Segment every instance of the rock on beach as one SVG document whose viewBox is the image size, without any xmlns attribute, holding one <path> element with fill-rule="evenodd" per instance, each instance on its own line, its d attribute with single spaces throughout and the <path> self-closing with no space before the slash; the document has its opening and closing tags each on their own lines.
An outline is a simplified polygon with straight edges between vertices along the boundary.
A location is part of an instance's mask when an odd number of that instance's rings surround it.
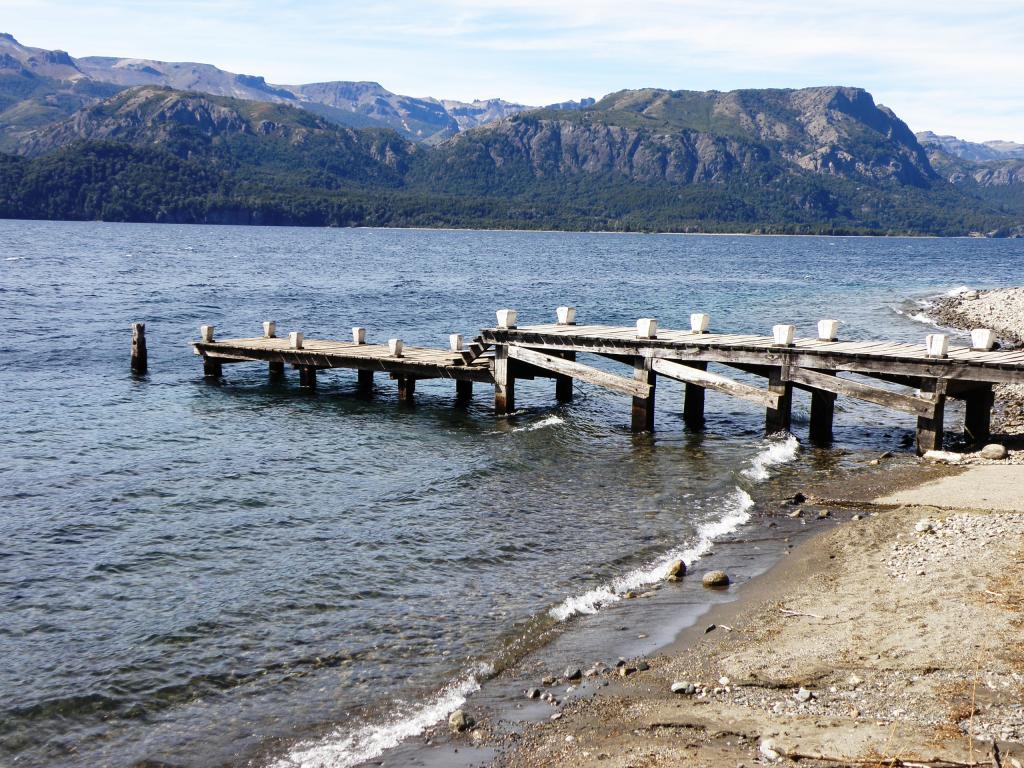
<svg viewBox="0 0 1024 768">
<path fill-rule="evenodd" d="M 714 570 L 704 574 L 702 580 L 703 586 L 711 588 L 722 587 L 728 586 L 731 582 L 730 578 L 726 572 L 721 570 Z"/>
</svg>

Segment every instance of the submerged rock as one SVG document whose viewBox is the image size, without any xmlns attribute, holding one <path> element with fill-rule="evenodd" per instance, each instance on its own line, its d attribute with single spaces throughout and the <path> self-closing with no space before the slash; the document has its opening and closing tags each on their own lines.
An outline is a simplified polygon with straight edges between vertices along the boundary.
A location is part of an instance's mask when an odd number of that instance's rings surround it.
<svg viewBox="0 0 1024 768">
<path fill-rule="evenodd" d="M 726 572 L 719 570 L 715 570 L 704 574 L 702 581 L 704 587 L 722 587 L 730 585 L 730 579 Z"/>
<path fill-rule="evenodd" d="M 564 679 L 570 681 L 578 680 L 582 678 L 582 673 L 581 669 L 571 666 L 566 668 L 563 674 Z"/>
<path fill-rule="evenodd" d="M 529 699 L 539 699 L 541 696 L 541 691 L 537 688 L 531 688 L 526 691 L 526 697 Z"/>
<path fill-rule="evenodd" d="M 667 571 L 666 576 L 667 579 L 678 579 L 686 575 L 687 570 L 685 562 L 681 559 L 677 559 L 670 564 Z"/>
</svg>

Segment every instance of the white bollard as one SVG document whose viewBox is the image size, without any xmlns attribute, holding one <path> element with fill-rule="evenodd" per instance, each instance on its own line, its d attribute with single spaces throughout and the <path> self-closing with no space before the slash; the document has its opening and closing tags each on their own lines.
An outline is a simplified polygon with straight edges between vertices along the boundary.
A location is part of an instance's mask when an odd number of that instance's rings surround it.
<svg viewBox="0 0 1024 768">
<path fill-rule="evenodd" d="M 710 321 L 710 315 L 703 313 L 692 313 L 690 316 L 691 331 L 694 333 L 707 333 Z"/>
<path fill-rule="evenodd" d="M 559 325 L 576 325 L 576 307 L 561 306 L 556 309 L 557 323 Z"/>
<path fill-rule="evenodd" d="M 971 331 L 972 349 L 985 351 L 993 349 L 996 342 L 996 335 L 994 331 L 989 329 L 975 329 Z"/>
<path fill-rule="evenodd" d="M 818 322 L 818 339 L 824 341 L 836 341 L 838 337 L 839 320 L 823 319 Z"/>
<path fill-rule="evenodd" d="M 517 311 L 513 309 L 501 309 L 496 312 L 498 329 L 515 329 L 517 326 Z"/>
<path fill-rule="evenodd" d="M 782 346 L 792 346 L 795 334 L 795 325 L 780 324 L 773 326 L 773 332 L 774 344 Z"/>
<path fill-rule="evenodd" d="M 289 333 L 289 346 L 293 349 L 302 349 L 304 338 L 303 332 L 299 331 Z"/>
<path fill-rule="evenodd" d="M 928 334 L 926 337 L 926 347 L 927 355 L 931 357 L 945 357 L 948 352 L 948 344 L 949 340 L 947 334 Z"/>
<path fill-rule="evenodd" d="M 637 330 L 637 336 L 640 338 L 650 338 L 652 339 L 657 337 L 657 331 L 658 323 L 656 319 L 650 318 L 642 318 L 637 320 L 636 326 Z"/>
<path fill-rule="evenodd" d="M 401 339 L 393 338 L 395 339 L 389 339 L 388 345 L 391 356 L 396 357 L 402 357 L 404 344 Z"/>
<path fill-rule="evenodd" d="M 203 325 L 200 329 L 200 337 L 202 342 L 210 343 L 214 341 L 214 326 L 210 325 Z"/>
<path fill-rule="evenodd" d="M 353 342 L 358 345 L 365 344 L 366 332 L 365 327 L 353 327 L 352 332 Z"/>
<path fill-rule="evenodd" d="M 266 321 L 262 323 L 264 338 L 276 338 L 276 321 Z"/>
<path fill-rule="evenodd" d="M 461 334 L 451 334 L 449 337 L 450 348 L 452 352 L 461 352 L 463 348 L 463 338 Z"/>
</svg>

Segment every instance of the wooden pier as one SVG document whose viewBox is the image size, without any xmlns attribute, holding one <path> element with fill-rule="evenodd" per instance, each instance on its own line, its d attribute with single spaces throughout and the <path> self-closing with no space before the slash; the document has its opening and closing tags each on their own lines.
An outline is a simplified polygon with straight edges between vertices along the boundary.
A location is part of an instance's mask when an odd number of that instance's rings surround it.
<svg viewBox="0 0 1024 768">
<path fill-rule="evenodd" d="M 810 440 L 823 445 L 831 441 L 836 397 L 847 397 L 916 416 L 918 452 L 941 448 L 946 400 L 952 398 L 965 402 L 965 433 L 969 443 L 984 443 L 989 437 L 994 384 L 1024 382 L 1024 351 L 995 351 L 992 331 L 981 329 L 971 335 L 978 347 L 950 346 L 944 334 L 930 334 L 923 343 L 837 340 L 837 321 L 821 320 L 816 338 L 796 338 L 794 325 L 774 325 L 771 336 L 708 332 L 709 316 L 694 313 L 690 330 L 659 330 L 656 319 L 642 318 L 635 326 L 577 325 L 573 307 L 559 307 L 556 323 L 519 327 L 515 310 L 498 310 L 496 327 L 486 328 L 466 347 L 458 334 L 450 336 L 449 349 L 406 347 L 399 338 L 384 344 L 367 344 L 364 328 L 354 328 L 352 341 L 304 339 L 301 332 L 278 339 L 274 323 L 267 322 L 262 337 L 215 340 L 212 326 L 204 326 L 193 350 L 203 358 L 206 376 L 220 377 L 224 363 L 261 362 L 268 364 L 271 376 L 282 376 L 286 365 L 299 370 L 300 386 L 315 388 L 318 371 L 345 367 L 357 370 L 360 391 L 371 393 L 375 372 L 385 373 L 398 382 L 399 400 L 412 401 L 417 379 L 454 379 L 459 400 L 471 397 L 473 381 L 493 385 L 497 415 L 514 412 L 517 379 L 554 378 L 556 398 L 570 401 L 576 379 L 631 397 L 633 431 L 653 431 L 658 376 L 682 382 L 686 388 L 681 410 L 688 429 L 703 429 L 705 392 L 709 389 L 765 407 L 767 434 L 790 430 L 793 388 L 810 392 Z M 709 364 L 750 373 L 765 380 L 762 387 L 708 369 Z M 621 375 L 579 361 L 587 354 L 624 365 Z"/>
</svg>

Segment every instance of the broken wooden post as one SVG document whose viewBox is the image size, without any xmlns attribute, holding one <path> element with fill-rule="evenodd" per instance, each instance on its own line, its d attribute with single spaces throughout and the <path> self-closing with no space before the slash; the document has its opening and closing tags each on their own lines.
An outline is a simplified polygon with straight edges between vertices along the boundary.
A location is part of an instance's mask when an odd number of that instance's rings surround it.
<svg viewBox="0 0 1024 768">
<path fill-rule="evenodd" d="M 685 389 L 683 415 L 685 426 L 691 430 L 698 431 L 702 430 L 705 424 L 705 400 L 706 392 L 705 388 L 695 383 L 688 382 L 684 384 Z M 703 371 L 707 371 L 707 362 L 690 362 L 685 365 Z"/>
<path fill-rule="evenodd" d="M 791 424 L 792 385 L 788 380 L 787 371 L 782 367 L 770 367 L 768 381 L 768 392 L 778 395 L 777 405 L 773 406 L 769 405 L 766 410 L 766 436 L 781 432 L 789 431 Z M 793 326 L 782 326 L 791 328 Z"/>
<path fill-rule="evenodd" d="M 496 415 L 506 415 L 512 413 L 515 409 L 515 380 L 510 370 L 509 344 L 496 344 L 494 362 L 495 396 L 495 409 Z"/>
<path fill-rule="evenodd" d="M 131 369 L 134 374 L 139 375 L 143 375 L 147 373 L 148 369 L 148 354 L 145 333 L 145 323 L 133 323 L 132 330 L 131 357 Z"/>
<path fill-rule="evenodd" d="M 463 348 L 463 339 L 462 335 L 457 333 L 449 335 L 449 344 L 451 352 L 461 352 Z"/>
<path fill-rule="evenodd" d="M 707 333 L 710 321 L 710 315 L 703 313 L 692 313 L 690 316 L 691 332 L 693 333 L 700 334 Z"/>
<path fill-rule="evenodd" d="M 971 331 L 972 347 L 973 350 L 984 351 L 992 350 L 995 345 L 996 339 L 996 335 L 994 331 L 990 329 L 975 329 Z"/>
<path fill-rule="evenodd" d="M 289 344 L 290 348 L 298 350 L 303 349 L 304 339 L 304 335 L 302 331 L 289 332 Z"/>
<path fill-rule="evenodd" d="M 838 333 L 839 321 L 831 319 L 823 319 L 818 322 L 818 339 L 822 341 L 836 341 L 838 338 Z"/>
<path fill-rule="evenodd" d="M 276 338 L 276 321 L 264 321 L 262 324 L 263 330 L 263 334 L 264 338 Z"/>
<path fill-rule="evenodd" d="M 357 389 L 360 396 L 367 397 L 371 396 L 373 392 L 374 376 L 374 371 L 370 369 L 358 369 L 357 374 Z"/>
<path fill-rule="evenodd" d="M 995 398 L 992 384 L 984 384 L 968 392 L 962 396 L 965 403 L 964 437 L 971 443 L 978 445 L 982 445 L 988 442 L 991 436 L 991 416 Z"/>
<path fill-rule="evenodd" d="M 214 326 L 210 325 L 204 325 L 200 327 L 200 340 L 204 343 L 212 343 L 214 340 Z"/>
<path fill-rule="evenodd" d="M 472 398 L 473 390 L 473 382 L 469 380 L 456 379 L 456 400 L 459 402 L 466 402 Z"/>
<path fill-rule="evenodd" d="M 317 383 L 317 368 L 314 366 L 303 365 L 299 366 L 300 376 L 300 386 L 312 390 L 316 389 Z"/>
<path fill-rule="evenodd" d="M 352 327 L 352 332 L 353 342 L 358 345 L 365 344 L 366 332 L 365 327 Z"/>
<path fill-rule="evenodd" d="M 657 337 L 657 331 L 658 323 L 656 319 L 652 318 L 639 318 L 636 323 L 637 333 L 637 337 L 643 339 L 653 339 Z"/>
<path fill-rule="evenodd" d="M 513 309 L 500 309 L 496 311 L 497 323 L 497 327 L 500 329 L 516 329 L 517 325 L 517 311 Z"/>
<path fill-rule="evenodd" d="M 773 334 L 774 344 L 778 346 L 793 346 L 793 342 L 795 334 L 795 326 L 786 324 L 773 325 Z"/>
<path fill-rule="evenodd" d="M 829 445 L 833 440 L 833 430 L 835 403 L 837 397 L 835 393 L 811 387 L 811 398 L 809 432 L 809 437 L 811 442 L 818 445 Z M 824 371 L 818 371 L 819 374 L 834 376 L 834 372 Z M 822 331 L 819 323 L 819 340 L 834 340 L 836 339 L 822 339 Z"/>
<path fill-rule="evenodd" d="M 635 356 L 634 361 L 634 380 L 643 384 L 649 385 L 649 393 L 645 396 L 634 395 L 632 399 L 632 415 L 631 426 L 633 432 L 653 432 L 655 424 L 656 373 L 650 368 L 650 359 L 643 356 Z M 655 324 L 652 332 L 656 333 L 656 322 L 652 320 Z"/>
<path fill-rule="evenodd" d="M 946 379 L 923 378 L 920 389 L 923 394 L 930 394 L 934 402 L 934 411 L 932 416 L 918 416 L 916 434 L 918 455 L 930 450 L 941 450 L 943 439 L 943 430 L 945 395 L 947 384 Z"/>
<path fill-rule="evenodd" d="M 393 338 L 388 341 L 389 354 L 393 357 L 400 358 L 403 356 L 404 344 L 401 339 Z"/>
<path fill-rule="evenodd" d="M 555 393 L 557 402 L 568 402 L 572 400 L 574 383 L 572 377 L 568 375 L 556 374 L 555 379 Z M 561 306 L 556 309 L 557 324 L 561 326 L 574 326 L 576 322 L 576 307 Z M 571 351 L 564 351 L 558 356 L 570 361 L 576 361 L 576 353 Z"/>
<path fill-rule="evenodd" d="M 399 402 L 409 404 L 413 403 L 414 399 L 416 383 L 416 378 L 402 375 L 398 377 L 398 398 Z"/>
</svg>

